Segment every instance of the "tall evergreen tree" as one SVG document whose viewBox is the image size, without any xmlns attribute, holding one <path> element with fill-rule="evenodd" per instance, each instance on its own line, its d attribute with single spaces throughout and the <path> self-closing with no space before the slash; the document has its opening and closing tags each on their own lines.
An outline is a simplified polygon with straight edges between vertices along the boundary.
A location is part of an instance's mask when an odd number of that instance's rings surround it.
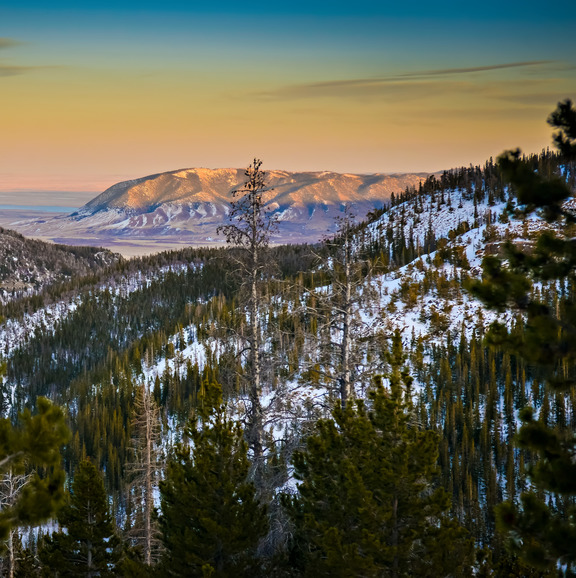
<svg viewBox="0 0 576 578">
<path fill-rule="evenodd" d="M 397 334 L 394 349 L 395 363 L 387 390 L 379 378 L 366 403 L 362 400 L 333 409 L 333 419 L 319 420 L 316 432 L 306 440 L 306 449 L 294 455 L 295 477 L 301 481 L 297 495 L 285 501 L 297 529 L 294 549 L 291 554 L 291 565 L 298 566 L 305 576 L 446 576 L 469 575 L 472 550 L 472 545 L 464 530 L 446 515 L 451 499 L 444 490 L 433 485 L 437 474 L 438 436 L 430 430 L 421 430 L 416 423 L 409 394 L 403 388 L 411 383 L 406 371 L 402 371 L 398 362 L 402 358 Z"/>
<path fill-rule="evenodd" d="M 98 576 L 111 576 L 121 557 L 121 547 L 116 532 L 101 474 L 89 459 L 85 459 L 79 463 L 75 473 L 71 491 L 69 504 L 63 508 L 58 516 L 58 522 L 62 529 L 46 538 L 39 554 L 43 567 L 43 573 L 47 576 L 92 578 Z"/>
<path fill-rule="evenodd" d="M 499 310 L 512 309 L 525 314 L 524 327 L 509 330 L 501 324 L 495 324 L 487 336 L 491 344 L 522 357 L 537 368 L 539 376 L 545 379 L 549 388 L 558 391 L 573 390 L 576 385 L 576 250 L 573 240 L 573 224 L 576 220 L 576 214 L 562 203 L 573 193 L 559 174 L 551 180 L 533 170 L 517 151 L 509 151 L 500 157 L 499 164 L 505 176 L 517 192 L 519 201 L 525 213 L 539 210 L 548 221 L 556 223 L 559 234 L 549 231 L 543 232 L 529 252 L 510 244 L 506 246 L 507 266 L 497 257 L 485 258 L 483 279 L 470 284 L 470 289 L 488 305 Z M 574 461 L 576 446 L 573 429 L 547 424 L 543 406 L 538 421 L 532 408 L 525 408 L 520 414 L 523 424 L 516 439 L 519 447 L 534 452 L 540 459 L 527 470 L 534 490 L 521 494 L 520 503 L 506 502 L 498 507 L 498 524 L 508 537 L 512 550 L 536 567 L 554 569 L 560 564 L 572 575 L 576 575 L 576 465 Z M 569 100 L 559 103 L 548 122 L 560 130 L 553 138 L 565 156 L 564 163 L 570 163 L 576 149 L 576 110 Z M 554 303 L 541 294 L 535 296 L 532 290 L 534 282 L 552 283 L 560 288 Z"/>
<path fill-rule="evenodd" d="M 576 160 L 576 109 L 570 99 L 566 99 L 558 103 L 557 107 L 551 114 L 548 119 L 548 124 L 559 130 L 553 136 L 554 142 L 561 153 L 568 161 L 572 161 Z"/>
<path fill-rule="evenodd" d="M 256 499 L 254 485 L 247 480 L 250 465 L 247 455 L 247 448 L 240 425 L 230 418 L 222 401 L 220 385 L 214 383 L 204 383 L 204 398 L 199 402 L 198 421 L 192 419 L 185 430 L 191 445 L 179 444 L 167 466 L 166 477 L 160 485 L 162 515 L 160 521 L 164 544 L 166 549 L 163 570 L 170 576 L 252 577 L 258 575 L 255 554 L 258 542 L 267 530 L 266 508 L 260 505 Z"/>
</svg>

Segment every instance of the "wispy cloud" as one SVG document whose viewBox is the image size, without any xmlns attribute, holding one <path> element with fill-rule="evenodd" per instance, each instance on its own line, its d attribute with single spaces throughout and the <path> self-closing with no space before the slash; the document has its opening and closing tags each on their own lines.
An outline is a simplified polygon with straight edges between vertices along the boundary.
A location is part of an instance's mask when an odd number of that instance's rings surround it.
<svg viewBox="0 0 576 578">
<path fill-rule="evenodd" d="M 0 77 L 4 77 L 15 76 L 27 73 L 27 72 L 31 72 L 37 69 L 39 67 L 24 66 L 12 65 L 8 65 L 0 63 Z"/>
<path fill-rule="evenodd" d="M 0 77 L 9 77 L 22 75 L 39 71 L 46 70 L 61 69 L 66 67 L 57 65 L 21 65 L 12 63 L 12 58 L 8 59 L 4 58 L 0 61 Z M 23 45 L 26 43 L 7 37 L 0 37 L 0 50 Z"/>
<path fill-rule="evenodd" d="M 506 69 L 537 67 L 549 67 L 559 63 L 549 60 L 529 61 L 490 65 L 478 67 L 452 68 L 423 71 L 370 78 L 346 79 L 284 86 L 277 89 L 256 94 L 259 98 L 272 100 L 279 99 L 330 97 L 367 97 L 384 94 L 404 93 L 406 89 L 411 89 L 417 87 L 427 92 L 437 92 L 442 89 L 441 85 L 447 88 L 458 82 L 455 77 L 462 75 L 473 75 Z M 447 81 L 441 81 L 442 77 L 446 77 Z M 464 86 L 464 82 L 459 85 Z"/>
<path fill-rule="evenodd" d="M 17 76 L 30 73 L 47 70 L 54 70 L 66 68 L 67 67 L 55 65 L 35 66 L 25 66 L 5 64 L 0 63 L 0 77 L 6 77 Z"/>
<path fill-rule="evenodd" d="M 529 61 L 509 63 L 476 67 L 470 67 L 443 69 L 411 73 L 396 76 L 397 79 L 406 78 L 424 78 L 436 76 L 440 76 L 458 74 L 465 74 L 498 70 L 504 69 L 525 67 L 534 66 L 539 66 L 555 64 L 557 61 L 545 60 L 539 61 Z"/>
<path fill-rule="evenodd" d="M 9 48 L 15 46 L 22 45 L 23 43 L 14 39 L 6 37 L 0 37 L 0 50 L 2 49 Z"/>
</svg>

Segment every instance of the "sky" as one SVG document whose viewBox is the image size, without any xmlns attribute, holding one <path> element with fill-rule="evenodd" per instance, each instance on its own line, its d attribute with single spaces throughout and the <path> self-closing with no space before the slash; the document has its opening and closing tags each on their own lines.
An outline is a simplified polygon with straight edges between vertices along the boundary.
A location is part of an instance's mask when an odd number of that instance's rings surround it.
<svg viewBox="0 0 576 578">
<path fill-rule="evenodd" d="M 493 0 L 460 2 L 299 0 L 270 2 L 125 1 L 0 0 L 0 192 L 67 191 L 100 192 L 119 181 L 186 167 L 245 167 L 257 156 L 267 169 L 360 173 L 431 172 L 468 164 L 481 164 L 506 149 L 518 147 L 529 153 L 551 145 L 551 129 L 545 121 L 559 100 L 576 97 L 576 2 L 563 0 L 553 3 L 529 1 L 511 3 Z"/>
</svg>

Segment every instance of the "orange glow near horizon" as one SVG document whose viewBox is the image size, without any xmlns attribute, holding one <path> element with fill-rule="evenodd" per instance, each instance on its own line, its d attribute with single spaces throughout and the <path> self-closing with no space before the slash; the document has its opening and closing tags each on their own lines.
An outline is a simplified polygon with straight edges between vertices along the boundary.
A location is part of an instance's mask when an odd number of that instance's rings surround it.
<svg viewBox="0 0 576 578">
<path fill-rule="evenodd" d="M 13 17 L 14 38 L 0 38 L 0 79 L 4 114 L 0 144 L 0 191 L 50 190 L 100 192 L 118 181 L 175 169 L 193 167 L 221 168 L 246 166 L 254 156 L 264 159 L 265 168 L 298 171 L 330 170 L 351 173 L 432 172 L 463 165 L 481 164 L 508 148 L 520 147 L 530 153 L 551 145 L 551 132 L 545 120 L 558 101 L 576 95 L 576 50 L 567 61 L 565 46 L 521 44 L 526 32 L 503 29 L 489 44 L 452 32 L 452 46 L 445 46 L 447 30 L 426 30 L 419 24 L 411 31 L 377 35 L 376 27 L 342 20 L 330 34 L 268 34 L 262 44 L 242 44 L 238 30 L 228 40 L 224 30 L 196 35 L 156 28 L 148 21 L 139 36 L 114 36 L 102 47 L 97 42 L 104 33 L 80 34 L 55 30 L 42 36 L 34 26 L 23 26 Z"/>
</svg>

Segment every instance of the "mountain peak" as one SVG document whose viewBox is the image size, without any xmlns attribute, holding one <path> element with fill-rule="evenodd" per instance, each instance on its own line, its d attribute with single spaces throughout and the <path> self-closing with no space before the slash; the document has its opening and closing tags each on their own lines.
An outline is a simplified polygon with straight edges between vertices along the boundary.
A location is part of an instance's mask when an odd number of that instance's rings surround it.
<svg viewBox="0 0 576 578">
<path fill-rule="evenodd" d="M 93 239 L 104 245 L 113 238 L 172 239 L 181 243 L 197 245 L 222 241 L 217 234 L 217 227 L 227 222 L 234 191 L 242 187 L 245 180 L 245 169 L 233 168 L 184 168 L 116 183 L 71 215 L 55 219 L 42 224 L 35 223 L 18 228 L 26 234 L 71 241 L 76 238 Z M 270 189 L 263 194 L 266 208 L 277 216 L 280 226 L 275 243 L 315 242 L 334 229 L 334 218 L 341 213 L 345 205 L 350 205 L 358 218 L 386 204 L 392 193 L 403 192 L 407 187 L 416 186 L 425 178 L 426 174 L 342 174 L 329 171 L 303 172 L 292 172 L 280 170 L 266 170 L 266 179 Z"/>
</svg>

